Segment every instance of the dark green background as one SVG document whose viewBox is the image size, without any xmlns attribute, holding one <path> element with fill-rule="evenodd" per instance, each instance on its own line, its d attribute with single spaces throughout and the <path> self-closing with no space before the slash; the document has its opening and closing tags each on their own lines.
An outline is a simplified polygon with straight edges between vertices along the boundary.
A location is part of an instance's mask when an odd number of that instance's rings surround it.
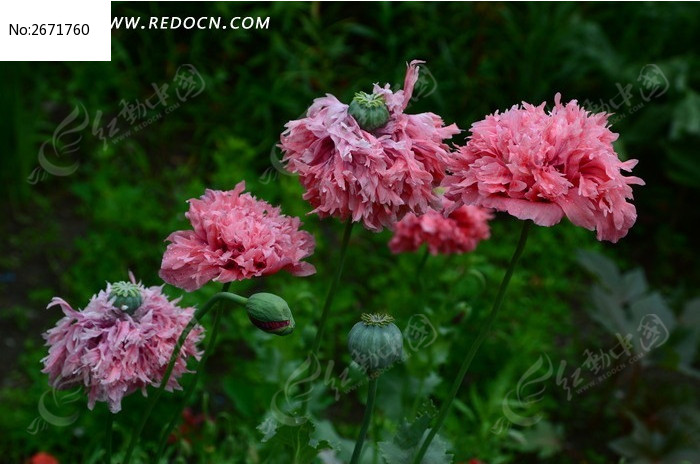
<svg viewBox="0 0 700 464">
<path fill-rule="evenodd" d="M 0 185 L 2 200 L 0 271 L 0 339 L 4 341 L 0 371 L 0 461 L 19 462 L 43 449 L 69 462 L 87 460 L 99 450 L 105 411 L 84 412 L 75 424 L 30 435 L 25 429 L 37 415 L 36 404 L 48 385 L 37 361 L 46 353 L 39 334 L 57 320 L 59 312 L 43 310 L 52 296 L 61 296 L 79 308 L 108 281 L 122 280 L 129 268 L 147 284 L 155 286 L 166 235 L 185 226 L 186 199 L 201 195 L 205 187 L 229 189 L 242 179 L 257 197 L 280 204 L 287 214 L 303 216 L 310 210 L 296 179 L 273 170 L 270 156 L 286 121 L 299 117 L 314 98 L 330 92 L 343 101 L 375 82 L 401 85 L 407 60 L 425 59 L 436 90 L 412 104 L 408 112 L 433 111 L 464 129 L 487 114 L 523 101 L 550 104 L 558 91 L 565 101 L 620 102 L 620 88 L 632 85 L 630 105 L 616 109 L 619 156 L 641 160 L 634 172 L 648 183 L 634 190 L 639 221 L 618 245 L 599 244 L 592 233 L 564 223 L 550 229 L 536 228 L 514 281 L 496 334 L 482 348 L 444 432 L 459 463 L 475 457 L 488 462 L 545 462 L 534 454 L 554 439 L 557 451 L 547 462 L 617 462 L 618 456 L 605 444 L 632 431 L 631 412 L 653 430 L 657 412 L 669 404 L 697 411 L 696 381 L 653 370 L 621 374 L 569 403 L 552 381 L 542 410 L 557 432 L 519 444 L 515 437 L 490 434 L 487 426 L 500 416 L 501 399 L 540 354 L 576 365 L 585 349 L 610 348 L 615 340 L 588 315 L 590 277 L 576 264 L 575 253 L 579 248 L 601 251 L 625 270 L 642 267 L 652 288 L 661 291 L 676 310 L 697 294 L 699 278 L 697 227 L 699 223 L 700 147 L 700 7 L 692 4 L 665 4 L 348 3 L 125 3 L 113 3 L 112 16 L 252 16 L 271 17 L 269 30 L 113 31 L 111 63 L 1 63 Z M 345 280 L 324 345 L 324 358 L 347 364 L 346 334 L 362 311 L 389 309 L 403 323 L 426 304 L 444 331 L 428 357 L 410 361 L 387 378 L 373 439 L 390 439 L 398 421 L 409 412 L 420 379 L 431 373 L 445 381 L 434 386 L 434 400 L 442 399 L 507 263 L 518 232 L 517 222 L 500 215 L 493 225 L 493 237 L 470 256 L 430 259 L 426 274 L 427 296 L 419 303 L 412 280 L 419 256 L 392 256 L 385 247 L 390 233 L 374 234 L 355 228 Z M 283 275 L 236 285 L 241 293 L 262 289 L 282 294 L 294 307 L 299 330 L 291 338 L 270 340 L 253 333 L 242 314 L 234 311 L 225 318 L 225 334 L 212 358 L 204 389 L 215 422 L 188 445 L 200 459 L 257 462 L 267 454 L 256 427 L 262 421 L 271 396 L 301 359 L 335 260 L 340 228 L 336 222 L 304 216 L 305 228 L 315 235 L 317 275 L 299 280 Z M 102 127 L 121 112 L 120 101 L 143 101 L 153 94 L 152 84 L 171 83 L 180 64 L 193 64 L 207 83 L 203 92 L 126 140 L 104 146 L 92 131 L 96 113 L 102 112 Z M 36 167 L 39 148 L 75 108 L 83 106 L 90 119 L 77 152 L 53 162 L 80 162 L 76 172 L 68 176 L 49 176 L 35 184 L 26 181 Z M 355 438 L 363 393 L 355 392 L 317 410 L 344 438 Z M 669 83 L 667 92 L 644 103 L 639 71 L 647 64 L 657 65 Z M 145 401 L 134 394 L 117 420 L 119 446 Z M 488 290 L 477 294 L 475 285 L 459 277 L 467 268 L 484 274 Z M 185 295 L 185 304 L 201 304 L 215 289 L 213 285 L 195 295 Z M 666 438 L 677 432 L 660 428 Z M 452 140 L 463 144 L 466 132 Z M 182 292 L 166 287 L 173 297 Z M 280 371 L 279 380 L 266 374 Z M 187 455 L 187 445 L 176 452 Z"/>
</svg>

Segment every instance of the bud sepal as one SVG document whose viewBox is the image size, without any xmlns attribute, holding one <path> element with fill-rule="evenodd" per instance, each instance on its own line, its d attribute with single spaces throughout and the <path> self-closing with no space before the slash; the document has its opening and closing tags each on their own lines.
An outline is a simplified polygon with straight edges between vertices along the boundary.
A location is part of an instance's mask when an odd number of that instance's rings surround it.
<svg viewBox="0 0 700 464">
<path fill-rule="evenodd" d="M 250 320 L 256 327 L 265 332 L 277 335 L 287 335 L 293 333 L 295 326 L 295 322 L 290 309 L 286 301 L 279 296 L 269 293 L 257 293 L 250 296 L 245 304 L 246 311 Z"/>
</svg>

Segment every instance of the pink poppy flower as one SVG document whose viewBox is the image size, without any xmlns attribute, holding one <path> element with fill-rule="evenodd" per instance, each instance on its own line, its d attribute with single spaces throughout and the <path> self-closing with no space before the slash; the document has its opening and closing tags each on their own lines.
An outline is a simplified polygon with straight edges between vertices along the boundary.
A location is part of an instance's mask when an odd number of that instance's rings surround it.
<svg viewBox="0 0 700 464">
<path fill-rule="evenodd" d="M 313 253 L 315 245 L 313 235 L 299 229 L 301 220 L 281 214 L 280 209 L 243 192 L 246 184 L 242 181 L 231 191 L 207 190 L 201 198 L 189 200 L 190 208 L 186 216 L 191 222 L 193 230 L 173 232 L 166 240 L 170 242 L 163 257 L 159 275 L 164 281 L 188 291 L 196 290 L 209 281 L 228 282 L 272 274 L 284 270 L 296 276 L 306 276 L 315 273 L 314 265 L 301 261 Z"/>
<path fill-rule="evenodd" d="M 463 206 L 455 208 L 445 216 L 443 211 L 431 210 L 420 216 L 410 213 L 395 225 L 394 234 L 389 243 L 390 250 L 394 253 L 410 252 L 418 250 L 423 244 L 427 244 L 429 252 L 433 255 L 466 253 L 474 250 L 480 241 L 490 238 L 490 229 L 488 223 L 494 216 L 489 210 L 475 206 Z M 443 198 L 443 204 L 445 208 L 452 206 L 452 202 Z"/>
<path fill-rule="evenodd" d="M 449 147 L 443 142 L 459 132 L 455 124 L 445 126 L 442 119 L 434 113 L 408 114 L 403 113 L 412 96 L 414 86 L 418 78 L 420 61 L 412 61 L 408 67 L 403 90 L 392 92 L 387 84 L 383 88 L 375 83 L 372 96 L 363 95 L 374 103 L 386 105 L 388 122 L 372 131 L 364 130 L 349 112 L 349 105 L 342 103 L 330 94 L 314 101 L 305 118 L 288 122 L 281 136 L 281 144 L 287 169 L 297 174 L 306 190 L 303 197 L 315 208 L 312 212 L 322 217 L 332 216 L 344 220 L 361 221 L 367 229 L 377 232 L 394 224 L 408 212 L 424 213 L 439 202 L 432 190 L 443 180 L 445 160 L 449 155 Z"/>
<path fill-rule="evenodd" d="M 501 114 L 497 112 L 472 125 L 470 138 L 466 146 L 461 147 L 449 163 L 448 170 L 452 173 L 442 184 L 447 188 L 446 197 L 462 204 L 481 206 L 507 212 L 520 219 L 530 219 L 540 226 L 551 226 L 558 223 L 565 214 L 573 224 L 597 231 L 598 240 L 616 241 L 625 236 L 636 220 L 636 208 L 626 200 L 633 198 L 631 184 L 645 185 L 639 177 L 624 177 L 620 171 L 631 171 L 638 160 L 620 161 L 611 144 L 618 136 L 609 130 L 607 122 L 608 114 L 593 114 L 586 111 L 573 100 L 564 106 L 560 102 L 560 94 L 556 94 L 554 108 L 549 112 L 544 111 L 545 103 L 537 107 L 524 103 Z"/>
<path fill-rule="evenodd" d="M 145 396 L 147 386 L 159 386 L 180 334 L 193 317 L 194 308 L 181 308 L 177 306 L 179 299 L 169 301 L 162 293 L 162 287 L 144 287 L 140 284 L 135 284 L 131 275 L 132 283 L 108 284 L 106 289 L 93 296 L 87 306 L 81 311 L 76 311 L 63 299 L 53 298 L 48 307 L 59 306 L 65 315 L 57 324 L 44 335 L 50 352 L 42 361 L 44 365 L 43 372 L 48 374 L 51 385 L 56 388 L 70 388 L 84 385 L 88 395 L 88 408 L 92 409 L 97 401 L 107 402 L 111 411 L 115 413 L 120 410 L 122 398 L 140 389 Z M 187 360 L 191 355 L 198 359 L 202 353 L 196 347 L 203 337 L 203 328 L 197 324 L 188 335 L 166 386 L 166 390 L 181 389 L 177 379 L 187 372 Z M 119 286 L 128 286 L 136 297 L 136 303 L 129 307 L 118 302 L 113 291 Z"/>
</svg>

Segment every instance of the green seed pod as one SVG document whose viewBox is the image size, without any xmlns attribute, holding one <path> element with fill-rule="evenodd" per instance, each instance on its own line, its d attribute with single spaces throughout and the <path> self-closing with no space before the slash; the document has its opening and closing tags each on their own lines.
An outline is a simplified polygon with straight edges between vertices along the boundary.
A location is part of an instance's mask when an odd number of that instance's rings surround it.
<svg viewBox="0 0 700 464">
<path fill-rule="evenodd" d="M 357 122 L 362 129 L 366 131 L 372 131 L 383 126 L 388 122 L 390 115 L 386 104 L 382 95 L 378 94 L 368 94 L 364 92 L 357 92 L 349 106 L 348 112 Z"/>
<path fill-rule="evenodd" d="M 393 317 L 385 314 L 362 314 L 362 321 L 355 324 L 349 333 L 348 344 L 352 359 L 365 370 L 368 374 L 372 375 L 377 371 L 383 370 L 402 358 L 403 337 L 401 331 L 393 322 Z"/>
<path fill-rule="evenodd" d="M 250 321 L 257 327 L 265 332 L 277 335 L 287 335 L 293 332 L 295 327 L 295 322 L 289 306 L 285 300 L 276 295 L 268 293 L 257 293 L 249 297 L 245 305 Z"/>
<path fill-rule="evenodd" d="M 129 314 L 132 314 L 141 306 L 142 302 L 141 289 L 139 285 L 125 281 L 122 281 L 111 284 L 110 298 L 114 298 L 113 302 L 113 306 Z"/>
</svg>

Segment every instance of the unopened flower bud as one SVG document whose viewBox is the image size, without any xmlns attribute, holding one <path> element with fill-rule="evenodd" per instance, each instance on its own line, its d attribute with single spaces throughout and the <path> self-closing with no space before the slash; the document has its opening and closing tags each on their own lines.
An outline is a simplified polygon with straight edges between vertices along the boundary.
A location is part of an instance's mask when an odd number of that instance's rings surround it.
<svg viewBox="0 0 700 464">
<path fill-rule="evenodd" d="M 110 299 L 113 299 L 113 303 L 114 307 L 129 314 L 133 314 L 142 304 L 142 298 L 140 286 L 131 282 L 121 281 L 111 284 Z"/>
<path fill-rule="evenodd" d="M 388 122 L 390 115 L 386 104 L 384 98 L 381 94 L 368 94 L 364 92 L 357 92 L 349 106 L 348 112 L 357 122 L 362 129 L 366 131 L 372 131 L 383 126 Z"/>
<path fill-rule="evenodd" d="M 370 375 L 388 367 L 402 358 L 403 337 L 401 331 L 393 322 L 393 317 L 385 314 L 363 314 L 361 322 L 354 325 L 349 334 L 348 345 L 352 359 Z"/>
<path fill-rule="evenodd" d="M 257 327 L 263 331 L 277 335 L 287 335 L 293 332 L 295 326 L 295 322 L 293 316 L 289 307 L 285 300 L 276 295 L 268 293 L 257 293 L 249 297 L 245 305 L 250 321 Z"/>
</svg>

